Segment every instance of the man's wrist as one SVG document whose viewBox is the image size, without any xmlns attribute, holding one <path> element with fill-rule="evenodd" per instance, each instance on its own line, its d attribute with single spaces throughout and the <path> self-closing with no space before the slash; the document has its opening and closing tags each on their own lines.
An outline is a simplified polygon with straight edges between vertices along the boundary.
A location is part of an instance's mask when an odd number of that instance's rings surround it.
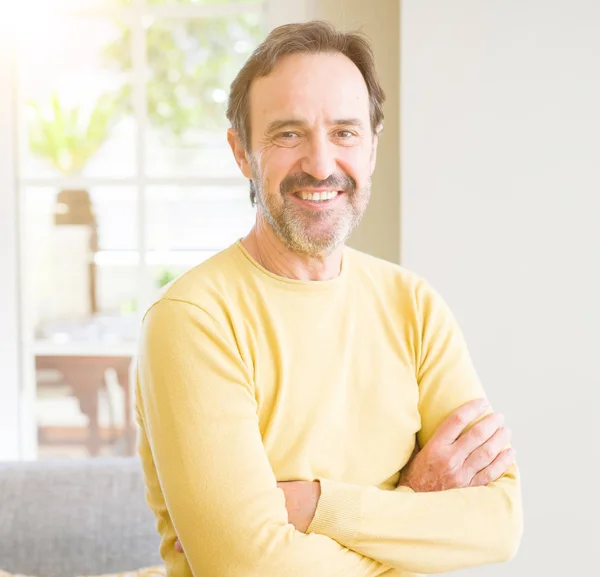
<svg viewBox="0 0 600 577">
<path fill-rule="evenodd" d="M 286 482 L 278 482 L 277 485 L 284 493 L 289 522 L 293 524 L 297 530 L 306 533 L 309 526 L 313 519 L 320 499 L 321 491 L 321 486 L 319 481 L 290 481 Z"/>
<path fill-rule="evenodd" d="M 319 479 L 320 485 L 320 496 L 314 516 L 307 530 L 308 533 L 317 533 L 325 535 L 338 541 L 347 543 L 351 541 L 357 533 L 361 508 L 363 487 L 356 485 L 339 482 L 330 481 L 326 479 Z"/>
</svg>

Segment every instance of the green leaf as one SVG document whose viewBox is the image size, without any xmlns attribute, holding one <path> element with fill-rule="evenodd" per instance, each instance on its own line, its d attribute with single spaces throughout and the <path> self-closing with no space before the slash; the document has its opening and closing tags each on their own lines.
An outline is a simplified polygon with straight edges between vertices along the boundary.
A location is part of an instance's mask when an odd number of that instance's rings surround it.
<svg viewBox="0 0 600 577">
<path fill-rule="evenodd" d="M 180 146 L 185 145 L 190 135 L 227 128 L 226 102 L 216 102 L 212 95 L 217 88 L 228 92 L 231 81 L 250 53 L 250 49 L 257 45 L 264 35 L 260 15 L 243 13 L 229 18 L 191 19 L 186 21 L 160 20 L 148 28 L 146 37 L 149 78 L 147 84 L 147 100 L 148 116 L 152 125 L 160 130 L 164 139 L 173 141 Z M 131 68 L 129 41 L 129 30 L 122 28 L 122 35 L 105 52 L 106 61 L 119 70 L 129 72 Z M 242 53 L 236 52 L 235 47 L 238 41 L 247 44 L 248 50 Z"/>
<path fill-rule="evenodd" d="M 121 117 L 124 109 L 123 100 L 124 91 L 100 95 L 87 119 L 83 114 L 80 107 L 68 108 L 63 106 L 57 93 L 52 93 L 49 104 L 50 115 L 46 118 L 39 103 L 30 102 L 29 107 L 32 113 L 32 117 L 29 127 L 29 146 L 32 153 L 49 161 L 61 174 L 68 175 L 79 173 L 97 152 L 109 137 L 112 129 Z"/>
</svg>

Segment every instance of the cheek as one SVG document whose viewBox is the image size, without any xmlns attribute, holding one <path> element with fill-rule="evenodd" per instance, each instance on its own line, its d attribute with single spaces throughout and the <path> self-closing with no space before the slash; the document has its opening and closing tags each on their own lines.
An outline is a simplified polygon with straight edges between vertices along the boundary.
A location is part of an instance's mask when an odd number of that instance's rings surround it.
<svg viewBox="0 0 600 577">
<path fill-rule="evenodd" d="M 288 175 L 294 172 L 295 167 L 298 163 L 300 156 L 297 149 L 289 148 L 279 148 L 270 150 L 261 156 L 261 168 L 265 183 L 268 181 L 277 185 Z"/>
<path fill-rule="evenodd" d="M 359 186 L 363 186 L 369 178 L 371 174 L 371 151 L 362 147 L 347 147 L 339 156 L 339 165 L 342 170 L 356 181 Z"/>
</svg>

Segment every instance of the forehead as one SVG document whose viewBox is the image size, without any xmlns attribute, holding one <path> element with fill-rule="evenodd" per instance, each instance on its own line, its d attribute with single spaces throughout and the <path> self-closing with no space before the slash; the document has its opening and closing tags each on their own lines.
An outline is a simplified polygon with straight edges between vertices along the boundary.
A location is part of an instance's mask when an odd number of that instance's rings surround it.
<svg viewBox="0 0 600 577">
<path fill-rule="evenodd" d="M 286 56 L 279 60 L 268 76 L 257 78 L 252 84 L 250 90 L 250 112 L 252 132 L 258 132 L 272 122 L 284 118 L 297 119 L 310 123 L 337 118 L 358 118 L 368 124 L 369 112 L 369 96 L 365 81 L 356 65 L 347 57 L 339 53 L 316 53 L 304 54 L 300 53 Z"/>
</svg>

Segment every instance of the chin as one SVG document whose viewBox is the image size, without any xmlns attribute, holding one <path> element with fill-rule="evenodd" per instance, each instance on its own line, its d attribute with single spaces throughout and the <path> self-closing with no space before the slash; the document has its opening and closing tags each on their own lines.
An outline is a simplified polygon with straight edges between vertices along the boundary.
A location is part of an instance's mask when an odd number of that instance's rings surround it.
<svg viewBox="0 0 600 577">
<path fill-rule="evenodd" d="M 339 247 L 344 243 L 347 237 L 343 237 L 327 238 L 315 238 L 298 244 L 303 244 L 304 253 L 308 256 L 319 257 L 326 257 L 330 255 Z"/>
</svg>

